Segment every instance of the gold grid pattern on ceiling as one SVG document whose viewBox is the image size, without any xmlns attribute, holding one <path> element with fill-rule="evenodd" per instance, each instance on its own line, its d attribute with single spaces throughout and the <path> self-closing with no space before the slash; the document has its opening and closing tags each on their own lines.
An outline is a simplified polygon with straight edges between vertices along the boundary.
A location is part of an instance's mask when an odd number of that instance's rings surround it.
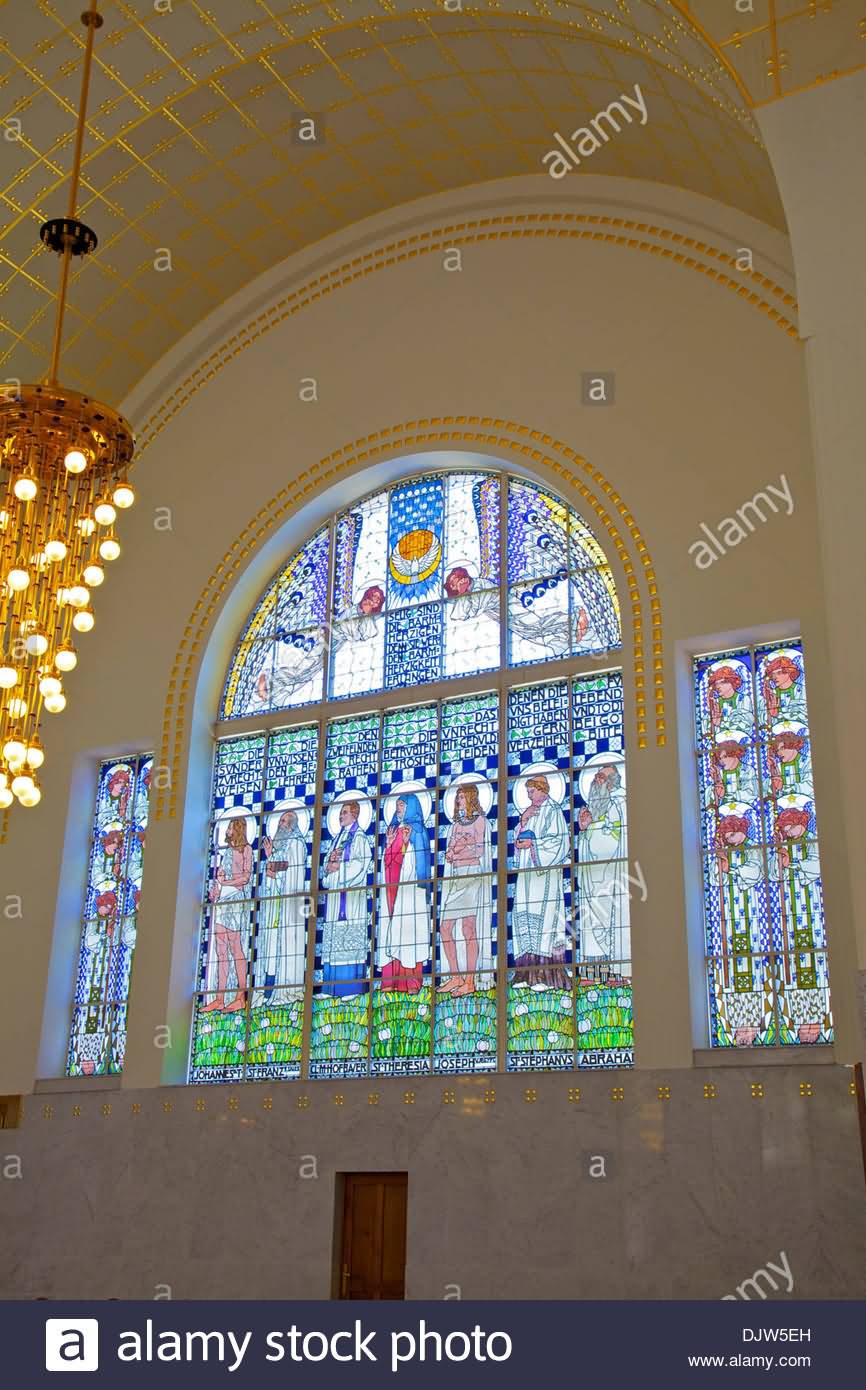
<svg viewBox="0 0 866 1390">
<path fill-rule="evenodd" d="M 670 0 L 610 0 L 605 9 L 566 0 L 535 0 L 523 10 L 516 0 L 486 0 L 449 13 L 441 0 L 412 8 L 407 0 L 209 0 L 114 0 L 102 0 L 106 21 L 97 42 L 78 214 L 100 235 L 100 249 L 72 277 L 64 365 L 66 383 L 119 403 L 143 374 L 216 305 L 293 252 L 368 215 L 422 196 L 505 176 L 539 173 L 556 129 L 567 135 L 639 82 L 649 114 L 647 124 L 627 127 L 581 166 L 582 170 L 661 181 L 715 197 L 776 225 L 784 225 L 774 180 L 742 93 L 730 73 Z M 48 363 L 56 264 L 38 243 L 39 224 L 64 208 L 85 32 L 78 15 L 83 0 L 0 0 L 0 187 L 0 378 L 39 379 Z M 297 139 L 297 119 L 306 113 L 324 114 L 325 143 L 303 146 Z"/>
<path fill-rule="evenodd" d="M 866 5 L 863 0 L 751 0 L 751 8 L 736 9 L 733 0 L 677 0 L 680 9 L 697 23 L 736 72 L 752 105 L 760 106 L 866 67 Z"/>
</svg>

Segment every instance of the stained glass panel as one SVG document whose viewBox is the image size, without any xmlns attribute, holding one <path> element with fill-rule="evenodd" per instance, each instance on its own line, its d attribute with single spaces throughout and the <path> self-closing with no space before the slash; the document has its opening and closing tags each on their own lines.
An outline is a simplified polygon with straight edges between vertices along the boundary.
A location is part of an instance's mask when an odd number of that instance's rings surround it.
<svg viewBox="0 0 866 1390">
<path fill-rule="evenodd" d="M 232 660 L 222 702 L 221 719 L 237 718 L 274 709 L 285 709 L 321 700 L 323 693 L 323 670 L 328 579 L 330 560 L 330 526 L 321 528 L 271 582 L 245 628 Z"/>
<path fill-rule="evenodd" d="M 537 484 L 513 478 L 508 481 L 508 557 L 505 595 L 501 590 L 502 474 L 454 471 L 417 476 L 370 496 L 336 518 L 330 627 L 326 615 L 331 551 L 329 526 L 321 529 L 269 585 L 243 633 L 232 662 L 223 698 L 222 719 L 236 718 L 314 703 L 323 697 L 323 669 L 328 659 L 330 697 L 341 699 L 496 669 L 501 664 L 503 607 L 507 613 L 506 660 L 518 665 L 613 649 L 621 644 L 619 608 L 614 580 L 603 551 L 586 523 L 557 496 Z"/>
<path fill-rule="evenodd" d="M 217 746 L 208 871 L 205 885 L 198 994 L 194 1024 L 190 1079 L 196 1082 L 296 1077 L 300 1072 L 313 825 L 318 752 L 318 726 L 308 725 L 263 735 L 221 740 Z"/>
<path fill-rule="evenodd" d="M 704 855 L 703 875 L 712 1045 L 734 1047 L 832 1042 L 833 1029 L 825 953 L 826 944 L 802 644 L 798 640 L 730 651 L 696 659 L 697 762 Z"/>
<path fill-rule="evenodd" d="M 499 699 L 493 693 L 448 702 L 442 706 L 440 744 L 440 805 L 437 842 L 438 883 L 437 986 L 435 1005 L 434 1068 L 440 1072 L 483 1072 L 496 1067 L 496 958 L 497 950 L 496 873 L 498 865 L 498 775 Z"/>
<path fill-rule="evenodd" d="M 509 845 L 509 915 L 508 1058 L 508 1068 L 629 1066 L 634 1062 L 630 967 L 629 902 L 632 880 L 629 874 L 621 674 L 608 672 L 561 682 L 515 689 L 508 695 Z"/>
<path fill-rule="evenodd" d="M 68 1076 L 88 1076 L 122 1072 L 126 1037 L 126 1012 L 136 935 L 152 767 L 151 755 L 106 761 L 100 765 L 89 858 L 79 958 L 73 997 L 73 1011 L 66 1070 Z"/>
<path fill-rule="evenodd" d="M 541 487 L 527 481 L 513 478 L 509 480 L 507 573 L 509 585 L 569 573 L 569 510 L 561 500 Z"/>
<path fill-rule="evenodd" d="M 320 886 L 315 961 L 310 1075 L 316 1077 L 361 1075 L 367 1073 L 369 1046 L 369 990 L 377 802 L 381 732 L 379 715 L 330 721 L 326 735 L 320 866 Z"/>
</svg>

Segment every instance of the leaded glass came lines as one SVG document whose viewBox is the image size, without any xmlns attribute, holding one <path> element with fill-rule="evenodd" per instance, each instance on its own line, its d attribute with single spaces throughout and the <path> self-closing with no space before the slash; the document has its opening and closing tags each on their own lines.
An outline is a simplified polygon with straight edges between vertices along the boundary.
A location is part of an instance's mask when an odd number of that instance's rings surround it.
<svg viewBox="0 0 866 1390">
<path fill-rule="evenodd" d="M 697 760 L 703 857 L 702 865 L 711 1046 L 718 1048 L 830 1043 L 833 1035 L 803 647 L 798 638 L 787 642 L 738 648 L 694 660 Z"/>
</svg>

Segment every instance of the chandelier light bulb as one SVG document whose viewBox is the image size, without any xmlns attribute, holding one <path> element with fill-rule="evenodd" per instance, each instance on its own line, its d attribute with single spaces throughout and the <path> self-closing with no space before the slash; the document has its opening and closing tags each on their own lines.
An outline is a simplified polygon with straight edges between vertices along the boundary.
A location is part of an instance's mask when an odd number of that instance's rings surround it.
<svg viewBox="0 0 866 1390">
<path fill-rule="evenodd" d="M 13 793 L 19 800 L 24 796 L 29 794 L 36 787 L 32 776 L 28 773 L 20 773 L 13 778 L 11 785 L 11 789 Z"/>
<path fill-rule="evenodd" d="M 94 615 L 91 609 L 85 607 L 77 611 L 73 618 L 73 627 L 80 632 L 88 632 L 92 630 L 95 624 L 95 620 Z"/>
<path fill-rule="evenodd" d="M 54 539 L 47 542 L 45 546 L 44 553 L 47 560 L 53 563 L 59 562 L 66 558 L 67 552 L 67 546 L 63 541 Z"/>
<path fill-rule="evenodd" d="M 92 588 L 100 586 L 104 581 L 105 573 L 101 566 L 94 564 L 90 564 L 85 569 L 82 576 L 86 585 Z"/>
<path fill-rule="evenodd" d="M 91 536 L 96 530 L 96 521 L 91 517 L 85 517 L 78 520 L 76 524 L 81 534 L 87 537 Z"/>
<path fill-rule="evenodd" d="M 19 738 L 12 736 L 5 744 L 3 748 L 3 756 L 10 765 L 23 763 L 26 755 L 26 746 Z"/>
<path fill-rule="evenodd" d="M 41 656 L 47 652 L 49 647 L 49 640 L 43 633 L 37 632 L 27 636 L 25 640 L 25 647 L 28 655 Z"/>
<path fill-rule="evenodd" d="M 62 689 L 62 682 L 56 676 L 46 675 L 40 680 L 39 687 L 40 693 L 45 697 L 49 697 L 61 693 Z"/>
<path fill-rule="evenodd" d="M 120 547 L 117 541 L 112 538 L 107 538 L 99 544 L 99 554 L 102 559 L 109 562 L 118 558 L 120 554 Z"/>
<path fill-rule="evenodd" d="M 120 509 L 128 509 L 134 504 L 135 498 L 135 493 L 132 487 L 128 482 L 124 480 L 117 485 L 113 493 L 112 499 L 115 506 Z"/>
<path fill-rule="evenodd" d="M 8 705 L 9 713 L 13 718 L 22 720 L 26 717 L 29 707 L 27 701 L 20 697 L 10 698 Z"/>
<path fill-rule="evenodd" d="M 98 525 L 103 526 L 109 526 L 113 524 L 116 519 L 116 510 L 112 503 L 102 499 L 97 502 L 94 511 L 94 518 Z"/>
<path fill-rule="evenodd" d="M 8 572 L 7 581 L 9 589 L 13 592 L 20 592 L 26 589 L 30 582 L 30 576 L 27 570 L 18 568 L 14 568 Z"/>
<path fill-rule="evenodd" d="M 0 689 L 10 689 L 18 682 L 18 672 L 15 667 L 8 665 L 2 665 L 0 668 Z"/>
<path fill-rule="evenodd" d="M 5 810 L 11 805 L 14 799 L 13 795 L 10 789 L 4 786 L 0 788 L 0 810 Z"/>
<path fill-rule="evenodd" d="M 30 790 L 19 798 L 19 804 L 26 808 L 31 808 L 37 805 L 41 801 L 42 795 L 41 789 L 34 783 Z"/>
<path fill-rule="evenodd" d="M 63 672 L 67 672 L 73 670 L 77 664 L 78 657 L 75 651 L 72 647 L 66 646 L 59 649 L 54 659 L 54 663 L 57 669 Z"/>
<path fill-rule="evenodd" d="M 77 584 L 68 590 L 66 596 L 68 603 L 74 607 L 80 609 L 87 606 L 89 599 L 89 590 L 81 584 Z"/>
<path fill-rule="evenodd" d="M 66 706 L 66 696 L 61 692 L 44 697 L 44 708 L 50 713 L 54 714 L 62 712 Z"/>
<path fill-rule="evenodd" d="M 44 750 L 37 738 L 29 743 L 26 752 L 26 762 L 32 770 L 36 770 L 43 765 L 45 758 Z"/>
<path fill-rule="evenodd" d="M 13 488 L 14 493 L 17 499 L 24 502 L 30 502 L 36 497 L 38 490 L 38 486 L 36 481 L 31 475 L 21 475 L 15 482 Z"/>
<path fill-rule="evenodd" d="M 79 449 L 72 448 L 68 451 L 64 458 L 64 465 L 69 473 L 76 474 L 83 472 L 87 465 L 88 460 L 86 455 Z"/>
</svg>

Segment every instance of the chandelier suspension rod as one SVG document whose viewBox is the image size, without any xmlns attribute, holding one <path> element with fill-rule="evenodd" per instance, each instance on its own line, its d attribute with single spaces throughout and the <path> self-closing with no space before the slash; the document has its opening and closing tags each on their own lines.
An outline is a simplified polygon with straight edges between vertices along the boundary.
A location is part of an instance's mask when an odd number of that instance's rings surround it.
<svg viewBox="0 0 866 1390">
<path fill-rule="evenodd" d="M 91 0 L 91 8 L 80 16 L 87 29 L 76 135 L 67 211 L 67 218 L 74 221 L 80 178 L 80 172 L 93 51 L 96 29 L 102 25 L 102 17 L 98 12 L 98 0 Z M 47 383 L 52 386 L 57 385 L 72 246 L 71 238 L 67 237 L 66 245 L 63 252 L 51 362 Z"/>
</svg>

